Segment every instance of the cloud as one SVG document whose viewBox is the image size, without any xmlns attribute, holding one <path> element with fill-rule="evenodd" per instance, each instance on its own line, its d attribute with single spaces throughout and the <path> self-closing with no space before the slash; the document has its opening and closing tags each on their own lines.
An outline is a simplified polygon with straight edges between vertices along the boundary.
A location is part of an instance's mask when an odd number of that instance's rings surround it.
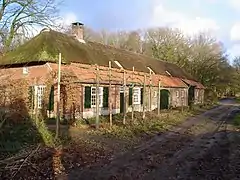
<svg viewBox="0 0 240 180">
<path fill-rule="evenodd" d="M 210 18 L 204 17 L 192 17 L 192 15 L 188 15 L 182 12 L 173 11 L 164 7 L 163 6 L 162 4 L 158 4 L 158 5 L 154 7 L 151 24 L 153 26 L 166 26 L 176 28 L 178 28 L 188 35 L 193 35 L 200 32 L 206 32 L 210 33 L 215 34 L 220 28 L 216 22 L 216 21 Z"/>
<path fill-rule="evenodd" d="M 239 34 L 240 30 L 240 22 L 236 22 L 232 27 L 230 31 L 230 39 L 233 41 L 240 41 L 240 32 Z"/>
<path fill-rule="evenodd" d="M 240 11 L 240 1 L 238 0 L 229 0 L 229 5 L 234 9 Z"/>
</svg>

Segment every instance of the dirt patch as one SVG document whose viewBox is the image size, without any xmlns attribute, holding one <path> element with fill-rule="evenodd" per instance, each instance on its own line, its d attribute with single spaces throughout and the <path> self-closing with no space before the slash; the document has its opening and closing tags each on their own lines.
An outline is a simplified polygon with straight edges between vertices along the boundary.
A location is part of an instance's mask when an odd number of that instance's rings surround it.
<svg viewBox="0 0 240 180">
<path fill-rule="evenodd" d="M 185 122 L 179 127 L 175 127 L 170 131 L 160 135 L 155 136 L 154 138 L 130 151 L 113 159 L 110 163 L 100 167 L 99 166 L 91 167 L 91 169 L 85 169 L 82 171 L 75 171 L 68 175 L 69 179 L 160 179 L 168 179 L 172 176 L 172 179 L 190 179 L 200 172 L 201 166 L 198 167 L 198 163 L 202 164 L 206 164 L 211 156 L 215 164 L 219 158 L 216 158 L 225 153 L 225 157 L 229 156 L 228 151 L 224 148 L 229 147 L 228 139 L 226 141 L 226 125 L 225 121 L 229 113 L 233 111 L 235 107 L 229 106 L 219 106 L 207 112 L 192 118 Z M 208 165 L 215 168 L 210 171 L 217 175 L 210 175 L 209 177 L 215 177 L 226 178 L 220 174 L 216 174 L 216 167 Z M 221 148 L 218 153 L 213 156 L 214 152 L 219 148 Z M 209 175 L 207 169 L 204 169 L 205 174 Z M 224 157 L 222 161 L 227 160 Z M 229 169 L 228 169 L 223 166 L 227 171 Z M 197 129 L 196 126 L 200 126 Z M 203 177 L 208 178 L 208 176 Z"/>
</svg>

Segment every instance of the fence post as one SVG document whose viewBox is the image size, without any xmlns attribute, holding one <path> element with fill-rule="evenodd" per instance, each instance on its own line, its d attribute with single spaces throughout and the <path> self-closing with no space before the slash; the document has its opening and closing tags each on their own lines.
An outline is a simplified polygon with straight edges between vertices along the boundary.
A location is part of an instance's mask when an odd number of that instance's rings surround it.
<svg viewBox="0 0 240 180">
<path fill-rule="evenodd" d="M 158 115 L 160 115 L 161 103 L 161 82 L 159 79 L 158 86 Z"/>
<path fill-rule="evenodd" d="M 134 123 L 134 82 L 133 84 L 134 78 L 134 68 L 133 66 L 132 73 L 132 84 L 133 82 L 132 87 L 132 123 Z"/>
<path fill-rule="evenodd" d="M 56 129 L 56 138 L 58 138 L 60 129 L 60 92 L 61 92 L 60 88 L 60 84 L 61 80 L 60 81 L 61 75 L 61 53 L 59 53 L 59 57 L 58 70 L 58 76 L 57 91 L 57 114 Z"/>
<path fill-rule="evenodd" d="M 125 126 L 126 122 L 126 116 L 127 106 L 126 101 L 127 103 L 126 98 L 126 73 L 124 69 L 123 74 L 123 78 L 124 84 L 123 82 L 124 86 L 123 84 L 124 96 L 124 104 L 123 113 L 124 111 L 123 119 L 123 123 Z"/>
<path fill-rule="evenodd" d="M 111 88 L 111 78 L 112 74 L 111 69 L 111 61 L 109 61 L 109 91 L 108 95 L 109 101 L 109 113 L 110 123 L 110 127 L 111 127 L 113 123 L 112 122 L 112 101 L 111 96 L 112 98 L 112 94 L 111 91 L 112 93 Z"/>
<path fill-rule="evenodd" d="M 99 101 L 100 103 L 99 98 L 99 88 L 100 90 L 99 85 L 99 68 L 97 65 L 96 70 L 96 126 L 97 130 L 99 127 Z"/>
<path fill-rule="evenodd" d="M 146 98 L 145 100 L 146 96 L 145 98 L 146 90 L 146 75 L 144 75 L 144 80 L 143 93 L 143 117 L 141 118 L 145 119 L 145 102 Z"/>
</svg>

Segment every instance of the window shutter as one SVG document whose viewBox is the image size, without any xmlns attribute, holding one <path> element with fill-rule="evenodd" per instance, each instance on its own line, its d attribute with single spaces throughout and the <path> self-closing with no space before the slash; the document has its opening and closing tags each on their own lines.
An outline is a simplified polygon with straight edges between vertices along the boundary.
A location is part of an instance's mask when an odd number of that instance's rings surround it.
<svg viewBox="0 0 240 180">
<path fill-rule="evenodd" d="M 35 90 L 34 86 L 29 86 L 29 91 L 28 95 L 29 103 L 29 107 L 32 111 L 34 108 L 35 103 L 34 105 L 35 99 Z"/>
<path fill-rule="evenodd" d="M 103 107 L 108 107 L 108 101 L 109 95 L 109 91 L 108 87 L 104 87 L 103 90 Z"/>
<path fill-rule="evenodd" d="M 53 111 L 54 109 L 54 86 L 51 86 L 51 88 L 49 96 L 49 100 L 48 109 L 49 111 Z"/>
<path fill-rule="evenodd" d="M 85 93 L 84 104 L 84 108 L 91 108 L 91 87 L 87 86 L 85 86 Z"/>
<path fill-rule="evenodd" d="M 141 100 L 140 101 L 142 105 L 143 103 L 143 88 L 141 88 L 140 97 L 141 95 Z"/>
<path fill-rule="evenodd" d="M 129 105 L 132 105 L 132 100 L 133 92 L 133 88 L 129 88 Z"/>
</svg>

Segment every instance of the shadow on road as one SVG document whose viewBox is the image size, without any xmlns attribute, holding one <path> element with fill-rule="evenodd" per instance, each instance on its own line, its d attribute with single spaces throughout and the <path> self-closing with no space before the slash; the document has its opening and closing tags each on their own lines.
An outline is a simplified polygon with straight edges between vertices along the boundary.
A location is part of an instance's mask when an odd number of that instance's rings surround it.
<svg viewBox="0 0 240 180">
<path fill-rule="evenodd" d="M 232 118 L 239 112 L 238 107 L 229 105 L 233 100 L 223 100 L 223 104 L 202 115 L 197 116 L 186 122 L 180 127 L 157 136 L 131 151 L 115 157 L 114 159 L 107 164 L 98 164 L 83 170 L 75 169 L 68 175 L 68 179 L 72 180 L 79 179 L 85 179 L 89 180 L 94 179 L 156 179 L 166 180 L 170 178 L 177 179 L 226 179 L 226 180 L 240 177 L 240 134 L 236 127 L 232 126 Z M 198 120 L 202 117 L 204 117 L 200 124 Z M 208 121 L 203 120 L 208 117 Z"/>
</svg>

